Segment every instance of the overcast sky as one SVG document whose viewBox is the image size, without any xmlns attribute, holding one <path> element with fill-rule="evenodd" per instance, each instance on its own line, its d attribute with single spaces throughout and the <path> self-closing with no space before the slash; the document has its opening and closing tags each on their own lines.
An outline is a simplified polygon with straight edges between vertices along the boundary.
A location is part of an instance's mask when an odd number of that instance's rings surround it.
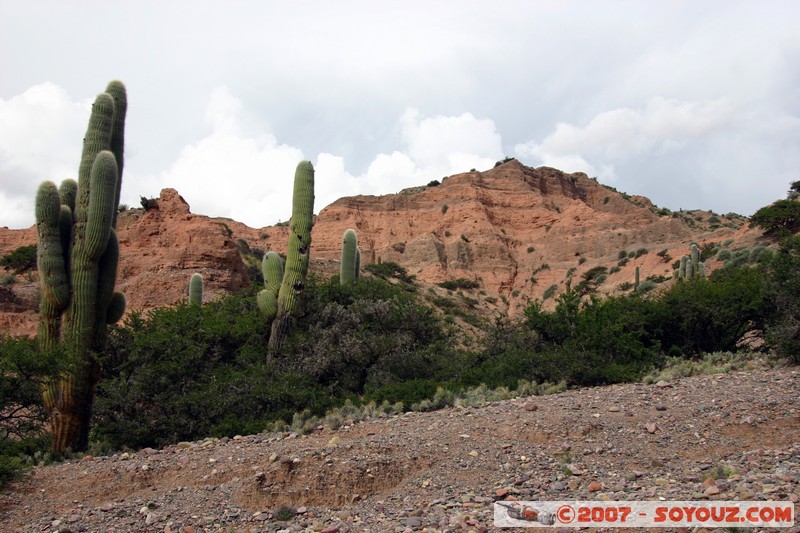
<svg viewBox="0 0 800 533">
<path fill-rule="evenodd" d="M 659 206 L 746 214 L 785 195 L 789 184 L 800 177 L 800 1 L 782 1 L 470 1 L 249 1 L 175 0 L 95 1 L 0 0 L 0 226 L 27 227 L 33 223 L 33 198 L 39 182 L 75 177 L 91 101 L 114 78 L 126 83 L 129 101 L 122 202 L 138 207 L 140 196 L 155 197 L 164 186 L 178 189 L 195 213 L 230 217 L 259 228 L 290 217 L 293 168 L 304 158 L 316 167 L 316 212 L 341 196 L 388 193 L 474 168 L 485 170 L 507 155 L 529 164 L 583 172 L 628 193 L 646 195 Z"/>
</svg>

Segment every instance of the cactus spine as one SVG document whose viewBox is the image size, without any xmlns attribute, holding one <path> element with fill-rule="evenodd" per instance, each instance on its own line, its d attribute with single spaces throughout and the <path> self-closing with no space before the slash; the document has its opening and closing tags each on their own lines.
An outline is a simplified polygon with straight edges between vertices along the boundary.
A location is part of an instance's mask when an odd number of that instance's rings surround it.
<svg viewBox="0 0 800 533">
<path fill-rule="evenodd" d="M 357 237 L 356 233 L 352 228 L 344 231 L 340 265 L 340 285 L 352 283 L 358 278 L 359 262 L 359 251 L 357 243 Z"/>
<path fill-rule="evenodd" d="M 301 297 L 305 288 L 305 280 L 308 269 L 313 221 L 314 189 L 314 169 L 310 162 L 303 161 L 296 167 L 293 195 L 293 205 L 285 268 L 277 299 L 277 312 L 272 324 L 268 347 L 270 356 L 279 350 L 288 334 Z"/>
<path fill-rule="evenodd" d="M 114 229 L 120 189 L 125 108 L 125 88 L 120 82 L 112 82 L 95 100 L 84 141 L 77 182 L 65 179 L 58 191 L 52 182 L 44 182 L 39 188 L 36 199 L 37 255 L 41 276 L 40 325 L 38 338 L 41 351 L 48 351 L 59 345 L 74 363 L 61 376 L 43 384 L 43 398 L 53 434 L 52 447 L 57 452 L 85 450 L 88 444 L 89 425 L 95 389 L 99 376 L 99 360 L 105 350 L 108 323 L 117 322 L 125 311 L 125 297 L 114 290 L 120 248 Z"/>
<path fill-rule="evenodd" d="M 198 273 L 194 273 L 190 279 L 188 293 L 189 305 L 202 305 L 203 297 L 203 280 L 202 275 Z"/>
</svg>

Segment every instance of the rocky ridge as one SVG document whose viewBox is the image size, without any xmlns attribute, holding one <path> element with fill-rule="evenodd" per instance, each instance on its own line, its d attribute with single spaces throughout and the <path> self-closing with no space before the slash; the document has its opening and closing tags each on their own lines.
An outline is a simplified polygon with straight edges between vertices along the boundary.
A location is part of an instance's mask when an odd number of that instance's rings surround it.
<svg viewBox="0 0 800 533">
<path fill-rule="evenodd" d="M 477 282 L 480 288 L 471 294 L 486 309 L 514 315 L 547 290 L 564 291 L 570 271 L 578 281 L 582 274 L 597 266 L 615 267 L 622 251 L 640 253 L 608 276 L 599 291 L 616 292 L 622 283 L 633 281 L 635 267 L 640 266 L 642 280 L 649 276 L 672 276 L 671 260 L 687 253 L 691 242 L 708 243 L 732 239 L 739 248 L 755 245 L 762 233 L 746 229 L 744 217 L 724 217 L 702 212 L 671 213 L 656 209 L 646 198 L 624 195 L 580 173 L 568 174 L 548 167 L 530 168 L 512 160 L 484 172 L 473 171 L 448 177 L 438 186 L 419 187 L 392 195 L 345 197 L 319 211 L 312 234 L 312 270 L 325 273 L 337 270 L 343 232 L 350 227 L 357 230 L 364 263 L 394 261 L 407 269 L 423 286 L 460 278 Z M 153 210 L 131 209 L 119 215 L 118 232 L 121 247 L 118 288 L 127 295 L 129 309 L 141 311 L 185 300 L 189 276 L 199 271 L 205 278 L 205 297 L 212 300 L 249 284 L 246 250 L 286 252 L 287 226 L 252 228 L 230 219 L 194 215 L 177 190 L 163 189 Z M 31 336 L 37 328 L 35 275 L 0 288 L 0 331 Z M 36 240 L 35 227 L 23 230 L 0 229 L 0 256 Z M 710 263 L 708 271 L 719 265 Z"/>
</svg>

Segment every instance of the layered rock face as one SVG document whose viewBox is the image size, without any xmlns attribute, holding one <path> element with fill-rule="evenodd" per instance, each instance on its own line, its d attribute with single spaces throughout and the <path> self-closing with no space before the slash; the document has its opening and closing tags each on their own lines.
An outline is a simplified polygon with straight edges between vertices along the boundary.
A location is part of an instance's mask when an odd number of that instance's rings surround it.
<svg viewBox="0 0 800 533">
<path fill-rule="evenodd" d="M 175 189 L 164 189 L 159 196 L 156 209 L 129 211 L 121 214 L 118 221 L 118 230 L 120 242 L 119 290 L 126 294 L 130 307 L 135 310 L 145 310 L 186 300 L 190 276 L 195 272 L 202 274 L 205 284 L 205 299 L 212 300 L 245 287 L 249 283 L 246 270 L 233 237 L 223 224 L 207 217 L 190 213 L 190 207 Z"/>
<path fill-rule="evenodd" d="M 388 195 L 345 197 L 319 211 L 312 233 L 312 270 L 327 274 L 337 270 L 343 233 L 349 228 L 357 230 L 363 265 L 388 260 L 402 265 L 424 285 L 462 277 L 477 282 L 484 296 L 500 299 L 499 310 L 513 315 L 554 285 L 556 294 L 565 289 L 569 273 L 576 280 L 593 267 L 617 265 L 621 251 L 648 250 L 610 274 L 599 291 L 614 292 L 622 282 L 633 281 L 635 267 L 639 265 L 641 276 L 672 276 L 671 259 L 688 253 L 690 242 L 717 242 L 732 238 L 739 242 L 755 241 L 761 233 L 723 226 L 713 231 L 689 227 L 683 218 L 659 213 L 645 197 L 628 197 L 602 185 L 580 173 L 568 174 L 548 167 L 529 168 L 513 160 L 484 172 L 473 171 L 448 177 L 438 186 L 419 187 Z M 129 310 L 143 311 L 186 300 L 189 276 L 196 271 L 204 276 L 206 302 L 248 285 L 248 272 L 240 253 L 243 244 L 261 251 L 286 252 L 288 227 L 251 228 L 233 220 L 195 215 L 177 191 L 164 188 L 153 210 L 132 209 L 119 215 L 118 232 L 121 247 L 118 289 L 127 295 Z M 0 294 L 0 332 L 34 335 L 36 328 L 36 279 L 21 280 Z M 0 230 L 0 256 L 21 245 L 36 243 L 35 228 L 23 230 Z"/>
<path fill-rule="evenodd" d="M 548 167 L 528 168 L 516 161 L 511 161 L 488 171 L 463 173 L 449 177 L 439 186 L 418 188 L 404 193 L 377 197 L 363 196 L 340 199 L 320 212 L 312 246 L 315 257 L 338 258 L 341 235 L 350 226 L 358 231 L 363 263 L 392 260 L 405 267 L 420 280 L 431 283 L 460 278 L 476 281 L 488 295 L 505 297 L 512 315 L 533 298 L 540 298 L 550 285 L 558 285 L 557 293 L 564 290 L 570 269 L 575 280 L 591 268 L 601 265 L 611 267 L 618 262 L 620 252 L 647 249 L 648 253 L 631 260 L 608 278 L 601 291 L 613 292 L 620 283 L 633 280 L 635 266 L 640 266 L 642 279 L 650 275 L 672 276 L 671 262 L 656 254 L 663 250 L 674 259 L 687 254 L 690 241 L 707 242 L 742 236 L 743 232 L 730 228 L 722 228 L 709 232 L 690 228 L 684 221 L 671 215 L 660 216 L 647 198 L 623 196 L 581 173 L 569 174 Z"/>
</svg>

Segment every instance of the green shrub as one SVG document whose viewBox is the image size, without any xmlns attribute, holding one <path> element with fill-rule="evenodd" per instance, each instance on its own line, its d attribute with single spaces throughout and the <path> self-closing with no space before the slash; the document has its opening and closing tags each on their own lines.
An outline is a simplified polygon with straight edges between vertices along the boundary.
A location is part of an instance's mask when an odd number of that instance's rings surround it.
<svg viewBox="0 0 800 533">
<path fill-rule="evenodd" d="M 0 258 L 0 266 L 13 270 L 15 274 L 20 274 L 30 270 L 35 270 L 37 266 L 37 254 L 36 245 L 27 245 L 25 246 L 20 246 L 10 253 Z"/>
<path fill-rule="evenodd" d="M 719 351 L 735 351 L 737 342 L 746 331 L 763 329 L 767 316 L 769 304 L 766 298 L 766 280 L 761 273 L 750 267 L 716 270 L 709 279 L 695 279 L 688 283 L 679 283 L 661 294 L 658 300 L 660 319 L 659 325 L 662 347 L 669 350 L 674 344 L 685 354 L 690 355 Z"/>
<path fill-rule="evenodd" d="M 758 227 L 764 230 L 765 235 L 780 238 L 796 233 L 800 230 L 800 202 L 793 200 L 778 200 L 772 204 L 758 210 L 751 218 L 749 223 L 750 227 Z"/>
<path fill-rule="evenodd" d="M 479 288 L 479 283 L 475 281 L 463 278 L 459 278 L 455 280 L 449 280 L 436 284 L 439 286 L 446 289 L 451 290 L 464 289 L 469 290 Z"/>
<path fill-rule="evenodd" d="M 304 407 L 321 412 L 330 405 L 327 395 L 320 386 L 301 374 L 275 365 L 266 366 L 265 348 L 269 327 L 256 310 L 254 293 L 248 292 L 202 306 L 183 305 L 153 310 L 146 319 L 135 313 L 110 335 L 112 357 L 105 362 L 104 377 L 98 387 L 93 438 L 115 449 L 126 447 L 161 446 L 183 440 L 193 440 L 209 436 L 226 436 L 259 432 L 270 419 L 287 418 Z"/>
<path fill-rule="evenodd" d="M 42 404 L 41 387 L 45 379 L 58 373 L 60 360 L 57 353 L 40 354 L 33 340 L 25 338 L 16 338 L 1 336 L 0 341 L 0 414 L 0 488 L 12 480 L 25 469 L 30 460 L 29 456 L 42 453 L 49 448 L 49 440 L 45 434 L 46 415 Z"/>
<path fill-rule="evenodd" d="M 768 280 L 767 297 L 772 307 L 773 314 L 768 318 L 766 329 L 766 339 L 768 343 L 779 355 L 790 358 L 796 363 L 800 363 L 800 237 L 796 236 L 782 242 L 779 250 L 770 256 L 764 267 Z"/>
<path fill-rule="evenodd" d="M 548 287 L 544 292 L 542 296 L 544 300 L 546 300 L 552 297 L 556 292 L 558 288 L 557 284 L 553 284 Z"/>
<path fill-rule="evenodd" d="M 415 276 L 408 274 L 406 269 L 395 262 L 385 261 L 386 262 L 368 264 L 363 267 L 363 270 L 371 273 L 374 275 L 384 279 L 394 278 L 409 284 L 415 282 Z"/>
</svg>

